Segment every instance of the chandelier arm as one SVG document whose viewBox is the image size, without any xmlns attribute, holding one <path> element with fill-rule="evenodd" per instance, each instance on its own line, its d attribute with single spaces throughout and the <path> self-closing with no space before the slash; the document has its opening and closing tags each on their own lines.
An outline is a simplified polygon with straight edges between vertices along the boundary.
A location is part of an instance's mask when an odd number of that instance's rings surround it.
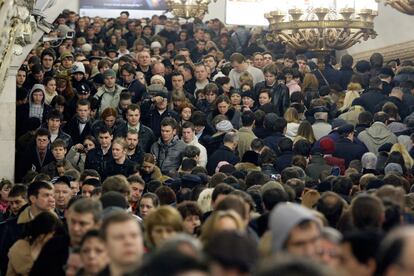
<svg viewBox="0 0 414 276">
<path fill-rule="evenodd" d="M 356 32 L 349 38 L 341 44 L 334 46 L 334 48 L 339 50 L 341 49 L 345 49 L 351 47 L 357 43 L 360 43 L 360 39 L 364 36 L 364 32 L 361 30 L 357 32 Z"/>
</svg>

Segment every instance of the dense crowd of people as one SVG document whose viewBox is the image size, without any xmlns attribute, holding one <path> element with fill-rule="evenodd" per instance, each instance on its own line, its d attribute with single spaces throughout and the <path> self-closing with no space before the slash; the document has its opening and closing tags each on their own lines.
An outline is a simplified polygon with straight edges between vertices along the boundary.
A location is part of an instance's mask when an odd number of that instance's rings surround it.
<svg viewBox="0 0 414 276">
<path fill-rule="evenodd" d="M 163 15 L 133 20 L 125 10 L 117 19 L 81 17 L 74 12 L 64 11 L 55 22 L 56 30 L 48 35 L 58 37 L 58 44 L 43 42 L 31 52 L 17 74 L 16 147 L 15 184 L 3 178 L 0 185 L 0 275 L 207 275 L 222 276 L 245 275 L 411 275 L 414 270 L 411 259 L 414 228 L 409 226 L 414 220 L 413 168 L 414 164 L 414 63 L 409 60 L 384 61 L 382 54 L 374 53 L 369 60 L 354 61 L 351 55 L 343 55 L 337 65 L 335 57 L 326 56 L 324 60 L 314 58 L 311 53 L 297 53 L 265 40 L 261 30 L 226 26 L 217 19 L 182 24 Z M 76 33 L 73 39 L 65 35 L 72 30 Z"/>
</svg>

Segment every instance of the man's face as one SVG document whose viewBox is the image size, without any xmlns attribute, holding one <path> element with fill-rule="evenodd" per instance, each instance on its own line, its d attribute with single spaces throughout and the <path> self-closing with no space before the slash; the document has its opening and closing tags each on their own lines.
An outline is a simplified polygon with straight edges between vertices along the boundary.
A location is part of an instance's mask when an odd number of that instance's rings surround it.
<svg viewBox="0 0 414 276">
<path fill-rule="evenodd" d="M 107 88 L 114 88 L 116 83 L 116 78 L 111 76 L 109 76 L 104 79 L 104 83 Z"/>
<path fill-rule="evenodd" d="M 213 57 L 209 57 L 205 59 L 204 58 L 204 62 L 205 66 L 209 67 L 212 70 L 210 71 L 214 71 L 217 65 L 217 64 L 214 58 Z"/>
<path fill-rule="evenodd" d="M 292 68 L 293 64 L 294 66 L 295 61 L 292 59 L 286 58 L 284 61 L 284 63 L 285 67 L 290 68 Z"/>
<path fill-rule="evenodd" d="M 93 192 L 95 188 L 94 186 L 90 185 L 84 185 L 86 184 L 82 185 L 82 197 L 89 198 L 91 197 Z"/>
<path fill-rule="evenodd" d="M 69 202 L 72 196 L 72 192 L 70 187 L 67 185 L 63 183 L 62 184 L 58 183 L 54 185 L 54 193 L 55 197 L 56 205 L 57 208 L 62 210 L 66 209 Z"/>
<path fill-rule="evenodd" d="M 286 246 L 288 252 L 295 255 L 313 258 L 316 258 L 318 253 L 319 248 L 320 236 L 320 230 L 315 222 L 310 222 L 307 227 L 303 227 L 297 226 L 293 228 L 287 241 Z"/>
<path fill-rule="evenodd" d="M 183 76 L 179 75 L 180 76 L 173 76 L 172 79 L 172 85 L 174 90 L 182 90 L 184 86 L 184 80 Z"/>
<path fill-rule="evenodd" d="M 72 67 L 73 63 L 73 58 L 71 57 L 67 57 L 63 59 L 62 62 L 62 66 L 66 69 L 70 69 Z"/>
<path fill-rule="evenodd" d="M 48 70 L 52 69 L 54 60 L 53 61 L 53 57 L 48 55 L 45 55 L 42 60 L 42 64 L 44 69 Z"/>
<path fill-rule="evenodd" d="M 167 143 L 171 141 L 173 138 L 175 134 L 175 130 L 170 126 L 169 125 L 167 126 L 161 126 L 161 137 L 163 141 L 163 142 Z"/>
<path fill-rule="evenodd" d="M 109 225 L 106 231 L 106 242 L 105 240 L 106 247 L 111 263 L 113 263 L 120 267 L 126 267 L 133 266 L 137 264 L 141 261 L 143 254 L 143 240 L 142 236 L 141 231 L 137 222 L 132 220 L 129 220 L 124 222 L 118 223 L 114 223 Z"/>
<path fill-rule="evenodd" d="M 244 70 L 244 64 L 246 63 L 239 63 L 235 61 L 233 63 L 232 61 L 232 66 L 235 71 L 239 73 L 243 72 Z"/>
<path fill-rule="evenodd" d="M 107 251 L 104 244 L 102 240 L 96 237 L 90 238 L 85 241 L 82 246 L 80 250 L 80 254 L 82 262 L 85 268 L 87 268 L 88 272 L 93 273 L 93 275 L 98 275 L 100 271 L 102 271 L 107 265 L 109 261 Z"/>
<path fill-rule="evenodd" d="M 208 73 L 205 67 L 203 66 L 197 66 L 195 69 L 195 74 L 196 80 L 202 82 L 200 81 L 205 81 L 207 78 L 208 77 Z"/>
<path fill-rule="evenodd" d="M 112 138 L 114 136 L 110 135 L 107 131 L 107 133 L 100 133 L 99 136 L 99 142 L 103 149 L 104 148 L 109 148 L 111 146 Z"/>
<path fill-rule="evenodd" d="M 112 128 L 114 126 L 116 119 L 116 117 L 111 115 L 109 116 L 107 116 L 104 120 L 105 125 L 109 128 Z"/>
<path fill-rule="evenodd" d="M 198 51 L 202 52 L 203 51 L 205 50 L 206 43 L 203 41 L 198 41 L 196 46 Z"/>
<path fill-rule="evenodd" d="M 150 55 L 147 51 L 143 51 L 138 54 L 138 61 L 139 65 L 144 66 L 142 67 L 146 66 L 145 67 L 150 65 L 151 59 Z"/>
<path fill-rule="evenodd" d="M 120 100 L 119 105 L 122 110 L 126 110 L 129 105 L 133 103 L 132 102 L 131 99 L 122 99 L 124 100 Z"/>
<path fill-rule="evenodd" d="M 93 229 L 97 226 L 94 220 L 93 214 L 91 213 L 78 213 L 72 210 L 71 209 L 68 213 L 67 222 L 68 226 L 68 230 L 72 246 L 73 245 L 79 245 L 80 241 L 87 231 Z"/>
<path fill-rule="evenodd" d="M 70 187 L 72 192 L 72 196 L 76 196 L 80 190 L 80 186 L 79 181 L 70 181 Z"/>
<path fill-rule="evenodd" d="M 182 138 L 185 143 L 189 143 L 193 140 L 195 135 L 194 131 L 190 128 L 183 128 L 182 131 Z"/>
<path fill-rule="evenodd" d="M 63 147 L 59 146 L 52 148 L 52 153 L 55 159 L 58 160 L 63 160 L 65 157 L 66 153 L 66 149 Z"/>
<path fill-rule="evenodd" d="M 140 200 L 139 209 L 141 218 L 143 218 L 148 215 L 149 212 L 155 208 L 154 204 L 151 198 L 146 197 L 148 198 L 143 198 Z M 144 163 L 145 165 L 145 162 Z"/>
<path fill-rule="evenodd" d="M 138 135 L 138 134 L 127 133 L 126 142 L 127 140 L 128 145 L 128 149 L 130 150 L 134 150 L 137 146 L 139 142 Z"/>
<path fill-rule="evenodd" d="M 60 119 L 56 118 L 52 118 L 47 121 L 48 123 L 48 128 L 50 132 L 54 133 L 58 131 L 59 131 L 59 130 L 61 123 Z"/>
<path fill-rule="evenodd" d="M 9 195 L 8 200 L 11 212 L 14 214 L 12 215 L 17 215 L 20 209 L 27 203 L 26 199 L 21 196 L 11 197 Z"/>
<path fill-rule="evenodd" d="M 267 54 L 266 53 L 263 57 L 263 65 L 265 66 L 273 63 L 273 59 L 271 55 Z"/>
<path fill-rule="evenodd" d="M 140 120 L 140 112 L 137 108 L 136 110 L 128 110 L 127 113 L 127 120 L 129 124 L 129 125 L 133 126 L 137 126 Z"/>
<path fill-rule="evenodd" d="M 48 211 L 52 211 L 55 207 L 55 205 L 54 190 L 52 189 L 41 188 L 37 196 L 32 195 L 30 198 L 31 204 L 41 211 L 48 212 Z"/>
<path fill-rule="evenodd" d="M 83 120 L 84 120 L 88 119 L 90 115 L 90 111 L 91 111 L 89 106 L 87 105 L 78 105 L 77 108 L 77 115 Z"/>
<path fill-rule="evenodd" d="M 153 75 L 158 75 L 165 76 L 165 72 L 166 72 L 165 66 L 161 63 L 158 63 L 154 65 L 152 71 Z"/>
<path fill-rule="evenodd" d="M 37 137 L 36 138 L 36 145 L 38 149 L 39 150 L 44 151 L 42 150 L 46 150 L 49 143 L 49 139 L 48 136 L 39 136 Z"/>
<path fill-rule="evenodd" d="M 190 52 L 186 50 L 181 50 L 180 49 L 179 54 L 184 56 L 187 60 L 187 62 L 191 60 L 190 57 Z"/>
<path fill-rule="evenodd" d="M 130 198 L 132 202 L 138 202 L 140 199 L 144 190 L 144 185 L 140 183 L 136 182 L 134 182 L 130 184 L 131 193 L 130 194 Z"/>
<path fill-rule="evenodd" d="M 121 76 L 124 81 L 124 82 L 128 84 L 132 82 L 134 78 L 134 74 L 132 74 L 125 70 L 122 70 Z"/>
<path fill-rule="evenodd" d="M 44 72 L 42 70 L 41 72 L 34 74 L 33 73 L 34 79 L 35 79 L 40 82 L 43 80 L 44 76 Z"/>
<path fill-rule="evenodd" d="M 26 72 L 22 70 L 19 70 L 16 77 L 16 84 L 19 86 L 23 85 L 24 81 L 25 83 L 26 77 Z"/>
<path fill-rule="evenodd" d="M 119 160 L 124 157 L 125 157 L 126 151 L 120 144 L 114 143 L 112 146 L 112 155 L 114 160 Z"/>
<path fill-rule="evenodd" d="M 163 98 L 162 101 L 157 102 L 156 104 L 156 108 L 159 110 L 163 110 L 167 109 L 168 100 L 167 98 Z"/>
<path fill-rule="evenodd" d="M 253 66 L 257 68 L 263 68 L 263 64 L 264 60 L 263 56 L 261 54 L 257 54 L 257 56 L 256 54 L 253 60 Z"/>
</svg>

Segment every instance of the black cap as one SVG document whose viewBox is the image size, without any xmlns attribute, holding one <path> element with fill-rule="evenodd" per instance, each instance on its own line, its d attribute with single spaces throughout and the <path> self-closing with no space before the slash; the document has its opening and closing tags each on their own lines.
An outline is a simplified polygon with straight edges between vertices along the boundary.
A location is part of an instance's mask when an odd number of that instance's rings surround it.
<svg viewBox="0 0 414 276">
<path fill-rule="evenodd" d="M 82 84 L 77 90 L 77 94 L 84 95 L 88 95 L 86 94 L 90 93 L 90 89 L 88 85 Z"/>
<path fill-rule="evenodd" d="M 83 180 L 83 185 L 90 185 L 96 187 L 94 188 L 101 187 L 101 182 L 97 179 L 93 178 L 89 178 L 91 179 L 88 179 L 84 181 Z"/>
<path fill-rule="evenodd" d="M 163 98 L 168 99 L 168 94 L 164 92 L 160 91 L 158 91 L 155 95 L 155 96 L 159 96 Z"/>
<path fill-rule="evenodd" d="M 191 189 L 198 185 L 199 185 L 202 183 L 201 178 L 197 175 L 190 174 L 186 174 L 181 177 L 181 186 L 184 188 L 189 188 Z"/>
<path fill-rule="evenodd" d="M 351 124 L 347 123 L 347 124 L 340 126 L 337 130 L 340 135 L 346 135 L 352 132 L 354 132 L 354 126 Z"/>
<path fill-rule="evenodd" d="M 254 97 L 252 91 L 248 90 L 243 92 L 242 92 L 241 96 L 242 98 L 244 97 L 248 97 L 252 99 L 254 99 Z"/>
<path fill-rule="evenodd" d="M 392 69 L 387 67 L 383 67 L 380 71 L 379 74 L 386 75 L 392 77 L 396 76 L 395 75 Z"/>
<path fill-rule="evenodd" d="M 69 188 L 70 186 L 70 182 L 72 179 L 72 177 L 68 176 L 62 176 L 60 177 L 56 177 L 51 180 L 51 182 L 53 185 L 58 184 L 66 184 Z"/>
</svg>

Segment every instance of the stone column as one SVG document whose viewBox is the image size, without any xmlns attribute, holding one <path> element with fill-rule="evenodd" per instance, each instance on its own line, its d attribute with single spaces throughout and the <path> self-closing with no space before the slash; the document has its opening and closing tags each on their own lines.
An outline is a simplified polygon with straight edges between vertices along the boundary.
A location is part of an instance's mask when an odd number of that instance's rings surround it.
<svg viewBox="0 0 414 276">
<path fill-rule="evenodd" d="M 0 95 L 0 178 L 7 178 L 13 181 L 14 177 L 15 151 L 15 132 L 16 128 L 15 124 L 16 120 L 16 76 L 18 67 L 11 67 L 9 69 L 4 88 Z"/>
</svg>

